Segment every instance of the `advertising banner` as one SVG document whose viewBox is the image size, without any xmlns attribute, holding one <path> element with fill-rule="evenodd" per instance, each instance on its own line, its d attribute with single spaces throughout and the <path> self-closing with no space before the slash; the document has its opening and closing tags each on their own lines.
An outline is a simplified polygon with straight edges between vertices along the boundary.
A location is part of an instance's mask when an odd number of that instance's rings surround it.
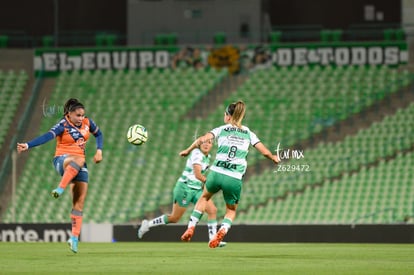
<svg viewBox="0 0 414 275">
<path fill-rule="evenodd" d="M 71 234 L 71 224 L 62 224 L 0 224 L 0 242 L 66 242 Z"/>
<path fill-rule="evenodd" d="M 60 49 L 39 49 L 35 51 L 34 62 L 34 70 L 36 75 L 43 71 L 45 76 L 52 76 L 64 71 L 123 70 L 160 69 L 171 69 L 192 67 L 196 69 L 205 67 L 222 68 L 228 69 L 230 73 L 235 73 L 264 66 L 320 66 L 385 65 L 394 66 L 408 62 L 407 43 L 403 42 L 342 43 L 284 44 L 239 46 L 227 45 L 217 48 L 213 47 L 180 47 L 126 48 Z"/>
</svg>

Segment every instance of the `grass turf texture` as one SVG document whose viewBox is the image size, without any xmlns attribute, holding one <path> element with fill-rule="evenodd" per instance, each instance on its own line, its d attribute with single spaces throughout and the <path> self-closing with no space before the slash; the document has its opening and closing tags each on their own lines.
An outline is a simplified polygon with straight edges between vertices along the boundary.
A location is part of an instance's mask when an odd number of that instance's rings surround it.
<svg viewBox="0 0 414 275">
<path fill-rule="evenodd" d="M 206 243 L 195 242 L 191 243 L 152 243 L 148 242 L 124 243 L 79 243 L 79 254 L 73 254 L 69 249 L 66 243 L 6 243 L 0 242 L 0 274 L 19 273 L 26 272 L 32 274 L 58 273 L 77 274 L 89 273 L 104 274 L 134 273 L 185 274 L 332 274 L 414 274 L 414 245 L 410 244 L 303 244 L 259 243 L 229 243 L 226 248 L 209 249 Z"/>
</svg>

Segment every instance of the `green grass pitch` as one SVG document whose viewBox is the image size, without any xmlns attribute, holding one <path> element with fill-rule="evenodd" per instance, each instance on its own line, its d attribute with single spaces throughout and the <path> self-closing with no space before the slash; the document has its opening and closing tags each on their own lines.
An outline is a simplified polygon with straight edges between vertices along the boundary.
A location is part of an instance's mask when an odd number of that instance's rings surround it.
<svg viewBox="0 0 414 275">
<path fill-rule="evenodd" d="M 414 244 L 350 244 L 294 243 L 229 243 L 226 248 L 209 249 L 206 243 L 197 242 L 183 243 L 176 242 L 166 243 L 140 242 L 130 243 L 79 243 L 79 253 L 73 254 L 65 243 L 8 243 L 0 242 L 0 274 L 20 273 L 41 274 L 49 273 L 58 274 L 68 273 L 77 274 L 91 273 L 100 274 L 119 274 L 123 273 L 146 274 L 316 274 L 414 274 Z"/>
</svg>

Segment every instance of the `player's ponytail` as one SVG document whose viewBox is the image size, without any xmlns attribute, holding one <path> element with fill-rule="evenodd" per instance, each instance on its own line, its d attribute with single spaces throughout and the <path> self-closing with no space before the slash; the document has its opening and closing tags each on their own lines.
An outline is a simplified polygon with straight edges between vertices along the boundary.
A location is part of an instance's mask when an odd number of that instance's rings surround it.
<svg viewBox="0 0 414 275">
<path fill-rule="evenodd" d="M 84 105 L 78 100 L 74 98 L 71 98 L 65 103 L 64 108 L 64 115 L 66 115 L 70 112 L 76 111 L 75 110 L 80 108 L 84 109 Z"/>
<path fill-rule="evenodd" d="M 245 104 L 244 102 L 239 100 L 239 101 L 230 104 L 226 109 L 226 113 L 231 116 L 231 124 L 232 124 L 240 128 L 242 125 L 242 121 L 245 115 Z"/>
</svg>

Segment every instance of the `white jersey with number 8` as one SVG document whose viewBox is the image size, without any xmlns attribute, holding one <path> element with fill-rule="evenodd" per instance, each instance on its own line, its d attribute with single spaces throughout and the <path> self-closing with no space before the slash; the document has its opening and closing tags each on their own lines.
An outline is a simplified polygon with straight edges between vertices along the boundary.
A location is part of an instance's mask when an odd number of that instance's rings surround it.
<svg viewBox="0 0 414 275">
<path fill-rule="evenodd" d="M 247 163 L 246 158 L 248 154 L 249 145 L 253 146 L 260 142 L 257 136 L 248 127 L 244 126 L 240 128 L 234 126 L 230 124 L 225 124 L 210 131 L 214 136 L 218 144 L 218 148 L 215 161 L 213 165 L 210 169 L 213 171 L 239 179 L 243 177 L 247 167 Z"/>
</svg>

